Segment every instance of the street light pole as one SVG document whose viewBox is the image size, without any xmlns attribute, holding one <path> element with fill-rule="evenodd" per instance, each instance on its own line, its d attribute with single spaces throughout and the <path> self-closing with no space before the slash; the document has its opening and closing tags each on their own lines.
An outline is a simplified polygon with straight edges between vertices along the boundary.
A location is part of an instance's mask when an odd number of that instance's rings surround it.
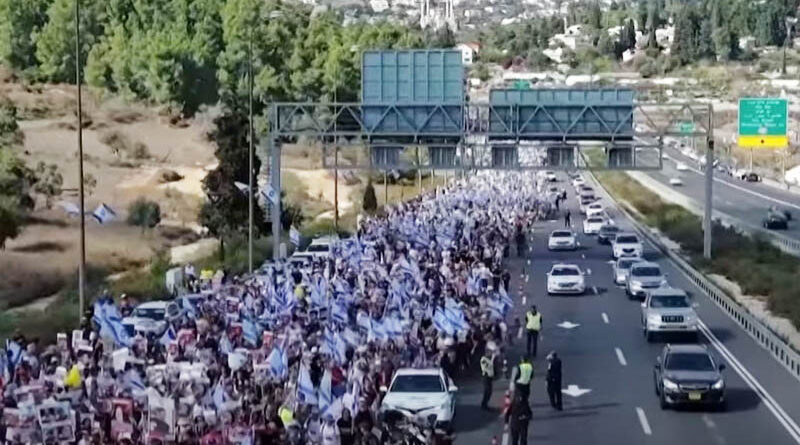
<svg viewBox="0 0 800 445">
<path fill-rule="evenodd" d="M 81 53 L 80 49 L 81 45 L 80 34 L 80 0 L 75 0 L 75 42 L 77 102 L 77 130 L 78 152 L 79 199 L 80 237 L 80 255 L 78 285 L 79 291 L 79 324 L 84 317 L 85 305 L 85 279 L 86 259 L 85 226 L 85 207 L 84 184 L 83 161 L 82 117 L 81 62 Z"/>
<path fill-rule="evenodd" d="M 248 143 L 249 157 L 248 180 L 249 190 L 248 197 L 248 272 L 253 273 L 253 256 L 254 216 L 254 146 L 253 141 L 254 137 L 253 120 L 253 49 L 252 23 L 249 28 L 248 57 L 248 83 L 249 105 L 249 139 Z"/>
</svg>

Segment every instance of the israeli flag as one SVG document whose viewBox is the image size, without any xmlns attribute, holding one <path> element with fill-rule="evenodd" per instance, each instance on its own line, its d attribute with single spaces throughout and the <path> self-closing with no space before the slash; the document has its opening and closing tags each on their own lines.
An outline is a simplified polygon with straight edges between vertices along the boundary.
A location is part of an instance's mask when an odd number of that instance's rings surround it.
<svg viewBox="0 0 800 445">
<path fill-rule="evenodd" d="M 402 325 L 399 319 L 395 317 L 389 317 L 383 320 L 383 325 L 386 331 L 388 338 L 392 339 L 402 337 L 403 333 Z"/>
<path fill-rule="evenodd" d="M 61 201 L 56 204 L 59 206 L 66 212 L 68 216 L 73 217 L 80 215 L 80 208 L 75 204 L 71 202 L 65 201 Z"/>
<path fill-rule="evenodd" d="M 350 346 L 354 348 L 358 347 L 360 344 L 360 340 L 358 334 L 354 331 L 348 327 L 343 331 L 342 337 L 346 343 Z"/>
<path fill-rule="evenodd" d="M 228 397 L 225 393 L 222 380 L 219 380 L 213 391 L 212 396 L 212 402 L 215 407 L 218 411 L 221 411 L 225 403 L 228 399 Z"/>
<path fill-rule="evenodd" d="M 92 212 L 91 216 L 95 218 L 100 224 L 105 224 L 114 220 L 117 215 L 115 211 L 105 204 L 102 203 Z"/>
<path fill-rule="evenodd" d="M 234 184 L 237 189 L 243 193 L 248 194 L 249 194 L 249 190 L 250 188 L 248 184 L 245 184 L 241 182 L 235 181 Z"/>
<path fill-rule="evenodd" d="M 176 334 L 172 326 L 169 326 L 160 339 L 159 342 L 162 345 L 167 346 L 172 342 L 176 340 Z"/>
<path fill-rule="evenodd" d="M 441 333 L 449 336 L 453 336 L 455 334 L 455 330 L 452 325 L 446 317 L 441 309 L 436 309 L 433 318 L 433 322 L 435 329 Z"/>
<path fill-rule="evenodd" d="M 349 319 L 347 308 L 345 307 L 345 303 L 340 300 L 335 302 L 332 306 L 331 315 L 333 321 L 343 324 L 347 324 Z"/>
<path fill-rule="evenodd" d="M 269 364 L 271 374 L 277 378 L 284 378 L 288 376 L 288 358 L 284 350 L 280 346 L 275 346 L 267 359 L 267 363 Z"/>
<path fill-rule="evenodd" d="M 513 300 L 510 297 L 503 286 L 500 286 L 499 292 L 500 298 L 502 302 L 506 308 L 506 310 L 513 308 L 514 304 Z"/>
<path fill-rule="evenodd" d="M 270 184 L 266 184 L 264 188 L 260 192 L 263 197 L 274 205 L 276 205 L 279 203 L 280 197 L 276 191 Z"/>
<path fill-rule="evenodd" d="M 23 351 L 21 346 L 15 341 L 6 339 L 6 354 L 8 362 L 9 372 L 12 373 L 21 360 Z"/>
<path fill-rule="evenodd" d="M 248 319 L 243 319 L 242 324 L 242 331 L 244 340 L 254 347 L 258 346 L 258 341 L 260 334 L 258 327 L 255 323 Z"/>
<path fill-rule="evenodd" d="M 114 341 L 115 345 L 128 347 L 132 345 L 132 340 L 129 335 L 122 322 L 122 318 L 113 302 L 109 300 L 97 300 L 94 305 L 94 310 L 93 321 L 99 325 L 100 329 L 100 336 Z"/>
<path fill-rule="evenodd" d="M 293 226 L 290 227 L 289 235 L 291 243 L 295 245 L 295 246 L 299 246 L 300 244 L 301 239 L 301 235 L 299 231 Z"/>
<path fill-rule="evenodd" d="M 182 307 L 185 311 L 186 315 L 191 319 L 196 319 L 197 317 L 197 312 L 194 306 L 188 298 L 183 298 L 182 301 Z"/>
<path fill-rule="evenodd" d="M 137 390 L 142 391 L 146 389 L 146 387 L 139 373 L 135 369 L 131 369 L 125 374 L 124 381 L 124 386 L 132 390 Z"/>
<path fill-rule="evenodd" d="M 218 348 L 219 352 L 223 354 L 227 354 L 233 351 L 233 348 L 231 343 L 226 334 L 223 334 L 219 342 L 218 343 Z"/>
<path fill-rule="evenodd" d="M 334 335 L 334 347 L 333 345 L 334 358 L 338 364 L 343 364 L 347 361 L 346 354 L 346 348 L 347 346 L 345 340 L 337 332 Z"/>
<path fill-rule="evenodd" d="M 302 403 L 309 405 L 316 405 L 318 404 L 316 391 L 311 380 L 309 371 L 305 364 L 301 363 L 300 366 L 297 383 L 298 400 Z"/>
<path fill-rule="evenodd" d="M 333 403 L 332 386 L 332 377 L 330 371 L 326 369 L 322 377 L 318 393 L 319 405 L 319 410 L 324 416 Z"/>
</svg>

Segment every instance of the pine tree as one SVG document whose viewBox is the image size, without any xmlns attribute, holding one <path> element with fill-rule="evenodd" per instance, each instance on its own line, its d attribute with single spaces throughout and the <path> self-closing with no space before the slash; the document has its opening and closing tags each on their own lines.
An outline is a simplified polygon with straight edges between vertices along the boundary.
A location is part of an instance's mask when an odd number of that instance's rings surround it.
<svg viewBox="0 0 800 445">
<path fill-rule="evenodd" d="M 697 40 L 696 36 L 698 32 L 696 22 L 694 16 L 688 7 L 684 7 L 679 10 L 675 23 L 674 36 L 671 51 L 681 64 L 686 64 L 690 63 L 694 60 L 697 53 Z"/>
<path fill-rule="evenodd" d="M 713 31 L 711 21 L 708 17 L 701 21 L 697 42 L 697 58 L 711 58 L 715 57 L 715 50 L 713 38 Z"/>
<path fill-rule="evenodd" d="M 365 211 L 370 212 L 374 212 L 378 208 L 377 200 L 374 188 L 371 179 L 369 179 L 364 191 L 363 200 L 362 206 Z"/>
</svg>

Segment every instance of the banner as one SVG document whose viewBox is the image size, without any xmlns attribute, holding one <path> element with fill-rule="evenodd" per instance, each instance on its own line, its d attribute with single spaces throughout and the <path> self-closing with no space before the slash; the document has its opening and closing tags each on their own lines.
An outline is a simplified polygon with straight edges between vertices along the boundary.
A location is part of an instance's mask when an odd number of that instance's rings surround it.
<svg viewBox="0 0 800 445">
<path fill-rule="evenodd" d="M 75 441 L 75 414 L 70 408 L 69 402 L 47 402 L 37 406 L 37 414 L 38 420 L 42 433 L 42 440 L 46 443 L 54 442 L 59 443 L 67 443 Z"/>
</svg>

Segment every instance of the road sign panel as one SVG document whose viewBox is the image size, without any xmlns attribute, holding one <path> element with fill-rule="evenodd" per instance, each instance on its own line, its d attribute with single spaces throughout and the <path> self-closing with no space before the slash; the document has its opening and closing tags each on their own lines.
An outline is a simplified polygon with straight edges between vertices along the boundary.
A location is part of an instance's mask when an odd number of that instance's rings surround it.
<svg viewBox="0 0 800 445">
<path fill-rule="evenodd" d="M 739 100 L 739 132 L 738 143 L 741 148 L 785 148 L 788 144 L 788 103 L 787 99 L 771 98 L 747 98 Z"/>
<path fill-rule="evenodd" d="M 684 121 L 679 123 L 678 128 L 681 133 L 686 134 L 694 133 L 695 129 L 695 127 L 694 122 L 690 121 Z"/>
</svg>

